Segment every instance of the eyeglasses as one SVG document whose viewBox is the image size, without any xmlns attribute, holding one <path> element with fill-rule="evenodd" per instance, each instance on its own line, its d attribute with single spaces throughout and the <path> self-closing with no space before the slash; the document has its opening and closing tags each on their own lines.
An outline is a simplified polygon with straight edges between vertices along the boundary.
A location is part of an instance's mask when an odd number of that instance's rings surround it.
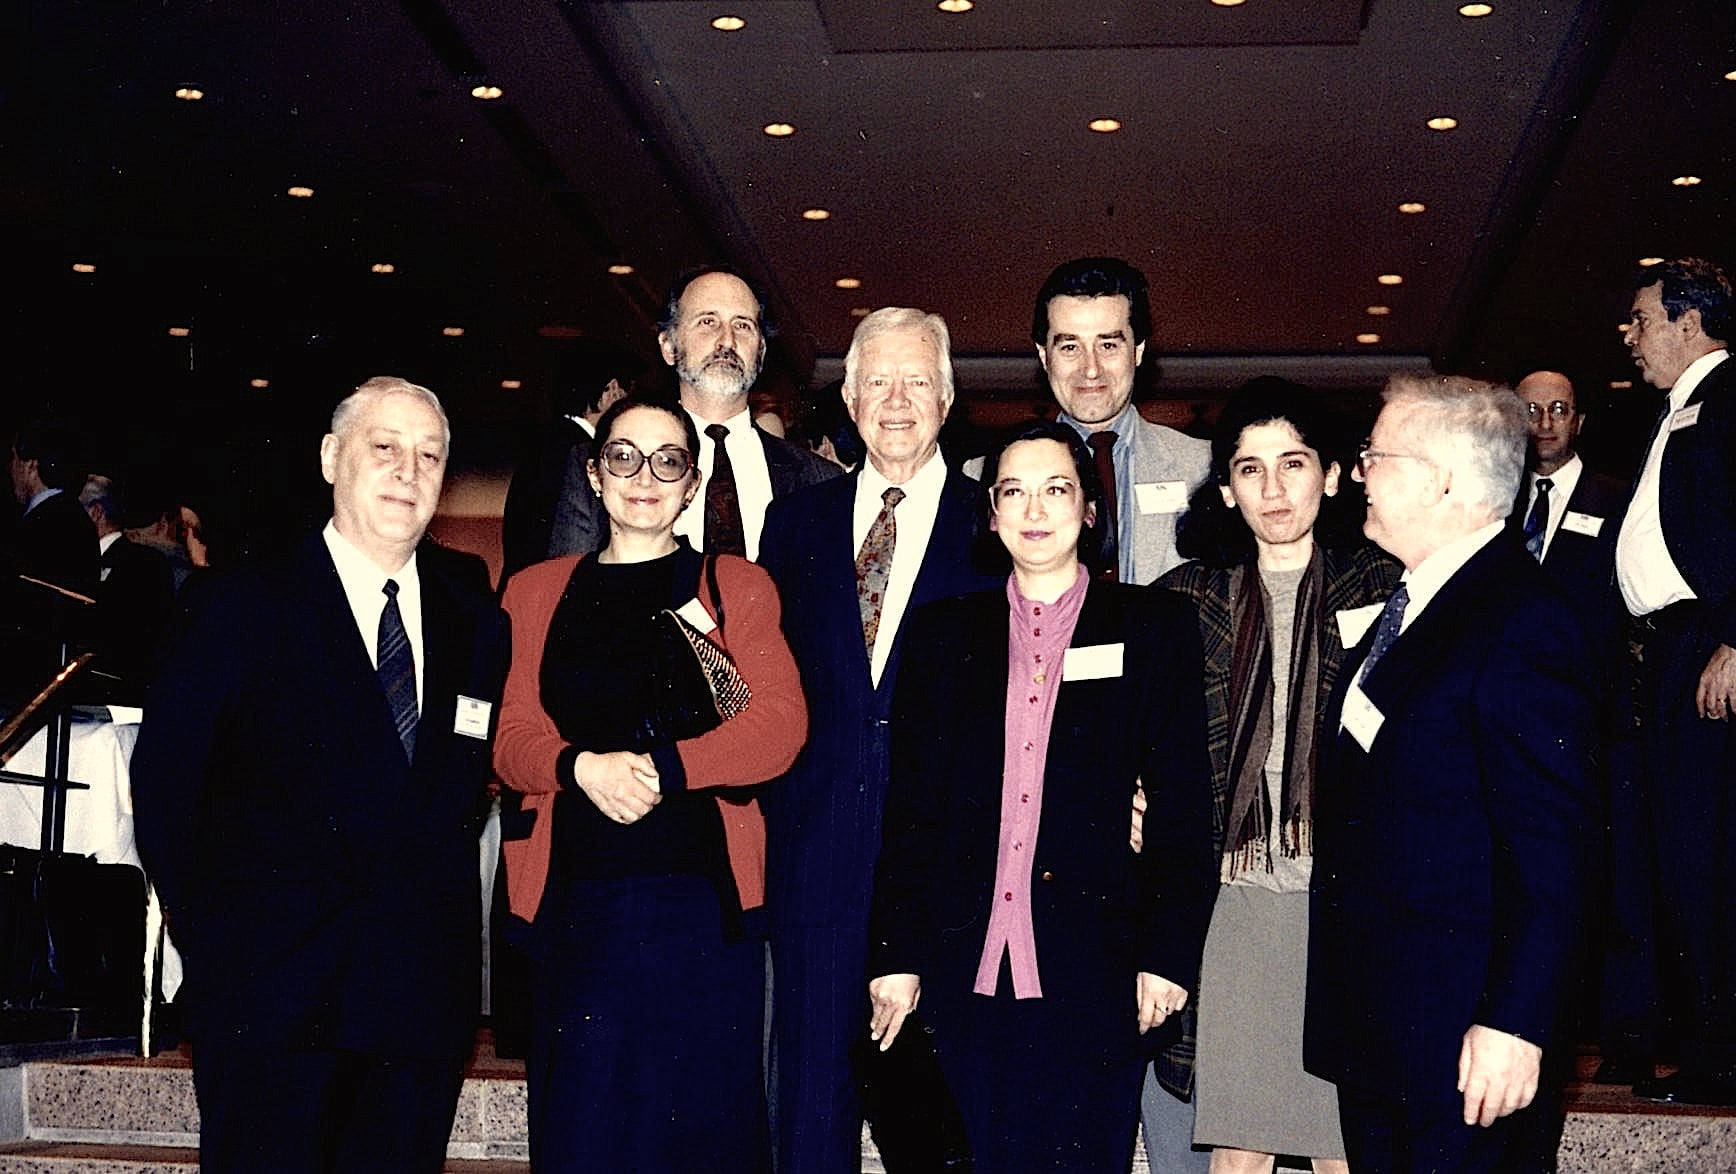
<svg viewBox="0 0 1736 1174">
<path fill-rule="evenodd" d="M 1410 459 L 1432 464 L 1429 458 L 1416 454 L 1378 450 L 1368 447 L 1369 442 L 1365 440 L 1364 445 L 1357 453 L 1357 469 L 1364 475 L 1381 462 L 1390 459 Z"/>
<path fill-rule="evenodd" d="M 649 462 L 652 475 L 658 481 L 670 483 L 682 480 L 693 467 L 693 455 L 685 449 L 675 445 L 664 445 L 647 455 L 628 440 L 610 440 L 601 450 L 601 465 L 610 474 L 618 478 L 627 479 L 636 476 L 642 466 Z"/>
<path fill-rule="evenodd" d="M 993 509 L 998 513 L 1005 509 L 1016 509 L 1023 505 L 1028 491 L 1024 483 L 1016 480 L 1004 480 L 990 487 L 989 493 Z M 1045 505 L 1059 506 L 1071 504 L 1080 492 L 1079 484 L 1075 481 L 1062 478 L 1053 478 L 1041 484 L 1036 491 Z"/>
<path fill-rule="evenodd" d="M 1526 408 L 1528 418 L 1531 423 L 1538 423 L 1546 413 L 1552 420 L 1560 422 L 1575 414 L 1577 409 L 1564 401 L 1556 400 L 1544 405 L 1528 401 Z"/>
</svg>

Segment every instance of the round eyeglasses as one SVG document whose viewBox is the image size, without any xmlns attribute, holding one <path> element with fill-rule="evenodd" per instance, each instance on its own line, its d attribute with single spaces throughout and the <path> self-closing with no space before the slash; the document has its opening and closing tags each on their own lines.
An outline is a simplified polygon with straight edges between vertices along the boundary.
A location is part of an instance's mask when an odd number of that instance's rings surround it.
<svg viewBox="0 0 1736 1174">
<path fill-rule="evenodd" d="M 1031 490 L 1018 480 L 1003 480 L 990 487 L 989 494 L 993 510 L 997 513 L 1023 506 L 1028 494 L 1034 492 L 1048 506 L 1070 505 L 1079 493 L 1080 487 L 1074 480 L 1056 477 L 1048 480 Z"/>
<path fill-rule="evenodd" d="M 1558 423 L 1575 414 L 1575 407 L 1561 400 L 1555 400 L 1546 405 L 1535 402 L 1527 402 L 1526 409 L 1528 418 L 1531 423 L 1538 423 L 1545 415 Z"/>
<path fill-rule="evenodd" d="M 673 483 L 682 480 L 693 467 L 694 461 L 691 453 L 684 448 L 674 445 L 662 446 L 647 454 L 627 440 L 611 440 L 601 448 L 600 464 L 610 475 L 626 480 L 637 475 L 641 467 L 648 463 L 653 477 L 660 482 Z"/>
</svg>

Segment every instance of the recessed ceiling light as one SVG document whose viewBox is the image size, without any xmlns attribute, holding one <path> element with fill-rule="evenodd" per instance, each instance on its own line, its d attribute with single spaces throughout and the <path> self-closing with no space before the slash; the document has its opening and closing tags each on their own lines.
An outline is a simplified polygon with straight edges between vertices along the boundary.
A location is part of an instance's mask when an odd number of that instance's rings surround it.
<svg viewBox="0 0 1736 1174">
<path fill-rule="evenodd" d="M 796 128 L 791 124 L 783 122 L 774 122 L 763 126 L 763 133 L 771 137 L 787 137 L 794 134 Z"/>
<path fill-rule="evenodd" d="M 1736 82 L 1736 69 L 1734 69 L 1724 74 L 1724 80 Z"/>
<path fill-rule="evenodd" d="M 860 288 L 862 284 L 861 279 L 853 277 L 842 277 L 835 280 L 834 284 L 837 289 L 844 290 L 852 290 Z"/>
<path fill-rule="evenodd" d="M 1378 333 L 1366 332 L 1355 335 L 1355 341 L 1360 344 L 1369 345 L 1377 344 L 1381 341 L 1381 337 Z"/>
<path fill-rule="evenodd" d="M 1614 380 L 1609 383 L 1610 388 L 1616 390 L 1627 390 L 1632 388 L 1633 384 L 1632 380 Z"/>
<path fill-rule="evenodd" d="M 1245 0 L 1210 0 L 1214 6 L 1225 7 L 1234 7 L 1239 6 L 1245 2 Z"/>
<path fill-rule="evenodd" d="M 447 326 L 442 328 L 441 332 L 443 336 L 455 338 L 464 336 L 465 328 L 458 326 Z"/>
<path fill-rule="evenodd" d="M 93 263 L 76 262 L 72 264 L 72 272 L 83 274 L 90 274 L 96 272 L 96 267 Z"/>
<path fill-rule="evenodd" d="M 1664 258 L 1655 256 L 1641 258 L 1638 263 L 1642 267 L 1651 267 L 1663 263 Z"/>
<path fill-rule="evenodd" d="M 743 18 L 733 15 L 720 15 L 710 22 L 713 28 L 722 31 L 738 31 L 745 27 L 746 22 Z"/>
<path fill-rule="evenodd" d="M 497 85 L 483 83 L 472 87 L 471 96 L 479 100 L 488 101 L 499 100 L 503 95 L 503 90 Z"/>
<path fill-rule="evenodd" d="M 939 0 L 936 6 L 939 11 L 956 14 L 970 11 L 974 6 L 974 0 Z"/>
<path fill-rule="evenodd" d="M 1449 131 L 1456 128 L 1458 124 L 1457 119 L 1449 116 L 1438 116 L 1428 119 L 1426 124 L 1430 129 L 1438 131 Z"/>
<path fill-rule="evenodd" d="M 183 326 L 170 326 L 167 331 L 170 336 L 180 338 L 190 336 L 190 328 Z"/>
<path fill-rule="evenodd" d="M 292 197 L 304 199 L 311 198 L 314 194 L 314 190 L 310 187 L 297 185 L 288 187 L 287 194 Z"/>
<path fill-rule="evenodd" d="M 522 381 L 517 379 L 508 378 L 501 380 L 499 386 L 504 390 L 517 390 L 523 387 Z"/>
<path fill-rule="evenodd" d="M 1426 204 L 1416 201 L 1406 201 L 1397 205 L 1398 209 L 1401 213 L 1408 214 L 1420 214 L 1426 212 L 1427 208 Z"/>
<path fill-rule="evenodd" d="M 607 272 L 612 275 L 617 276 L 625 276 L 632 275 L 635 271 L 634 267 L 630 265 L 622 263 L 618 263 L 607 266 Z"/>
<path fill-rule="evenodd" d="M 1378 283 L 1385 286 L 1397 286 L 1403 284 L 1404 280 L 1403 276 L 1398 274 L 1389 273 L 1380 275 L 1376 278 Z"/>
<path fill-rule="evenodd" d="M 178 99 L 185 101 L 199 101 L 203 99 L 205 93 L 196 87 L 184 86 L 174 90 L 174 96 Z"/>
<path fill-rule="evenodd" d="M 1377 304 L 1366 307 L 1365 313 L 1370 316 L 1374 316 L 1378 317 L 1391 315 L 1391 307 Z"/>
<path fill-rule="evenodd" d="M 866 317 L 871 311 L 870 307 L 861 306 L 856 307 L 852 307 L 849 312 L 850 316 L 855 317 Z"/>
<path fill-rule="evenodd" d="M 1458 8 L 1459 15 L 1469 18 L 1480 18 L 1490 15 L 1493 10 L 1492 5 L 1485 3 L 1465 3 Z"/>
<path fill-rule="evenodd" d="M 829 219 L 832 214 L 828 209 L 815 207 L 813 208 L 804 209 L 801 213 L 802 218 L 809 221 L 823 221 Z"/>
<path fill-rule="evenodd" d="M 262 377 L 257 377 L 249 380 L 249 387 L 262 390 L 270 387 L 270 381 Z"/>
<path fill-rule="evenodd" d="M 376 262 L 371 265 L 370 271 L 375 274 L 391 274 L 395 272 L 395 264 L 388 262 Z"/>
<path fill-rule="evenodd" d="M 1113 133 L 1121 129 L 1122 123 L 1117 119 L 1105 117 L 1094 119 L 1088 123 L 1089 130 L 1100 133 Z"/>
<path fill-rule="evenodd" d="M 1695 186 L 1699 185 L 1702 181 L 1701 177 L 1694 175 L 1683 175 L 1674 178 L 1671 182 L 1674 186 L 1683 187 Z"/>
</svg>

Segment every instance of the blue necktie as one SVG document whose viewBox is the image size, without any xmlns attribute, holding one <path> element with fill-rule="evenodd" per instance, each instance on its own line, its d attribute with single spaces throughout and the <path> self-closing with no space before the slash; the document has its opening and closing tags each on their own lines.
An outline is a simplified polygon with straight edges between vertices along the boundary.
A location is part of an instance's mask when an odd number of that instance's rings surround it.
<svg viewBox="0 0 1736 1174">
<path fill-rule="evenodd" d="M 1536 561 L 1542 562 L 1549 518 L 1552 481 L 1548 478 L 1539 478 L 1536 482 L 1536 498 L 1523 526 L 1522 535 L 1526 549 Z"/>
<path fill-rule="evenodd" d="M 378 632 L 377 672 L 392 714 L 398 735 L 407 759 L 413 760 L 418 718 L 414 656 L 403 622 L 397 599 L 399 587 L 395 580 L 388 579 L 382 588 L 387 600 L 381 615 Z"/>
<path fill-rule="evenodd" d="M 1372 645 L 1358 677 L 1358 684 L 1365 682 L 1375 665 L 1397 639 L 1402 626 L 1404 614 L 1409 601 L 1407 586 L 1402 582 L 1387 602 L 1378 620 Z"/>
</svg>

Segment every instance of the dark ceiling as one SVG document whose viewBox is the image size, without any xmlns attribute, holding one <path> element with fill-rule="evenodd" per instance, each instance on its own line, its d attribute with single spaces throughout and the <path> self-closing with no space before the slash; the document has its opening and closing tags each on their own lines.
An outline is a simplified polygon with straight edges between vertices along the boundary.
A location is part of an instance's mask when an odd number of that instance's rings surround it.
<svg viewBox="0 0 1736 1174">
<path fill-rule="evenodd" d="M 728 260 L 764 281 L 782 326 L 776 387 L 834 378 L 859 308 L 913 303 L 949 319 L 966 395 L 1027 399 L 1036 388 L 1027 337 L 1032 292 L 1058 260 L 1101 251 L 1134 259 L 1152 278 L 1161 397 L 1204 397 L 1271 370 L 1331 388 L 1369 389 L 1400 364 L 1504 376 L 1529 363 L 1567 364 L 1617 415 L 1642 393 L 1608 388 L 1631 375 L 1617 330 L 1631 269 L 1643 255 L 1736 256 L 1736 5 L 1732 0 L 1496 1 L 1487 17 L 1460 16 L 1457 0 L 1069 2 L 986 0 L 955 16 L 924 0 L 560 2 L 556 0 L 309 0 L 285 5 L 186 0 L 15 0 L 2 40 L 0 192 L 13 285 L 10 413 L 89 402 L 138 437 L 230 425 L 264 446 L 312 433 L 343 388 L 383 370 L 425 381 L 448 400 L 472 463 L 498 462 L 545 408 L 551 359 L 574 335 L 614 340 L 654 358 L 654 324 L 666 283 L 689 264 Z M 736 32 L 710 26 L 725 13 L 746 21 Z M 501 87 L 498 101 L 471 97 L 480 83 Z"/>
</svg>

